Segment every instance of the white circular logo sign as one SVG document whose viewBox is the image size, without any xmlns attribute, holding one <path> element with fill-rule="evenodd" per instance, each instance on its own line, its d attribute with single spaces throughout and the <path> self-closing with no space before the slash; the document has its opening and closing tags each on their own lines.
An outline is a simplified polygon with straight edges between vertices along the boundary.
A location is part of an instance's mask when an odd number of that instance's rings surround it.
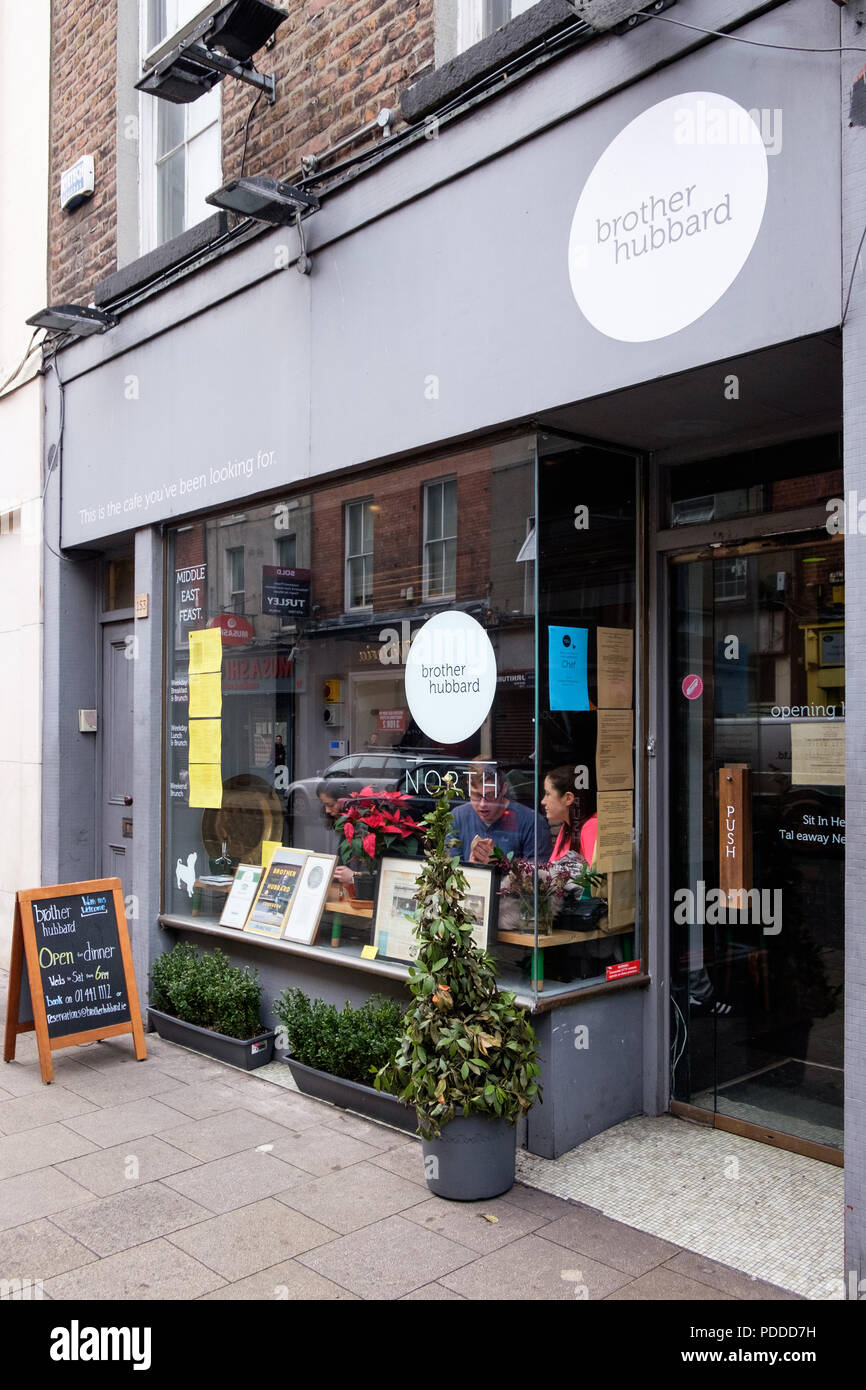
<svg viewBox="0 0 866 1390">
<path fill-rule="evenodd" d="M 625 342 L 644 342 L 666 337 L 696 321 L 719 300 L 739 274 L 756 240 L 765 210 L 768 181 L 767 156 L 760 129 L 750 113 L 729 98 L 716 93 L 694 92 L 673 96 L 638 115 L 610 144 L 595 165 L 581 193 L 571 227 L 568 270 L 576 302 L 590 323 L 606 336 Z"/>
<path fill-rule="evenodd" d="M 449 745 L 461 742 L 481 727 L 491 707 L 496 689 L 497 670 L 495 653 L 487 633 L 475 619 L 460 610 L 438 613 L 424 625 L 412 641 L 406 665 L 405 685 L 407 701 L 414 720 L 423 732 L 437 742 Z"/>
</svg>

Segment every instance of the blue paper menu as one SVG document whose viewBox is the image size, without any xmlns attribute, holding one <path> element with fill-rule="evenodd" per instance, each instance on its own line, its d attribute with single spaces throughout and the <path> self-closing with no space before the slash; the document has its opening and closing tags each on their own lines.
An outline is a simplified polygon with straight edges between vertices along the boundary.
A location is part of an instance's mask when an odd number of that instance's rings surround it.
<svg viewBox="0 0 866 1390">
<path fill-rule="evenodd" d="M 550 709 L 562 711 L 588 711 L 590 707 L 587 676 L 588 629 L 550 625 L 548 629 L 549 649 L 549 679 Z"/>
</svg>

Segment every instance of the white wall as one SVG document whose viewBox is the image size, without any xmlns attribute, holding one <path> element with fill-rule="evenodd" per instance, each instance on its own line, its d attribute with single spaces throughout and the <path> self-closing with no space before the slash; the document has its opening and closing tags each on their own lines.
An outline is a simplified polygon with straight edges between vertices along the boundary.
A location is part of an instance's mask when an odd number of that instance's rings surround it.
<svg viewBox="0 0 866 1390">
<path fill-rule="evenodd" d="M 38 353 L 0 398 L 0 644 L 3 654 L 0 688 L 0 965 L 7 965 L 16 889 L 40 884 L 41 684 L 42 620 L 41 567 L 42 381 L 35 373 L 41 357 Z M 49 79 L 50 65 L 50 0 L 29 0 L 27 5 L 0 5 L 0 361 L 0 387 L 24 356 L 32 331 L 23 320 L 46 303 Z"/>
</svg>

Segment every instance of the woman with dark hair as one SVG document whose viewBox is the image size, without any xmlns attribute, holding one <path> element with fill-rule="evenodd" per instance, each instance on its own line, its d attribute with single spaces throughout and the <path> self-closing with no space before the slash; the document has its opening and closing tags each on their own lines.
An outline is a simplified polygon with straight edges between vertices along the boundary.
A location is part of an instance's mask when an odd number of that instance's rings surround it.
<svg viewBox="0 0 866 1390">
<path fill-rule="evenodd" d="M 315 792 L 322 807 L 323 819 L 329 828 L 333 830 L 335 822 L 345 808 L 345 800 L 351 793 L 351 788 L 344 782 L 333 779 L 320 781 Z M 353 889 L 355 873 L 348 865 L 338 865 L 334 871 L 334 880 L 347 888 Z"/>
<path fill-rule="evenodd" d="M 541 804 L 555 842 L 550 860 L 551 864 L 565 860 L 579 870 L 587 860 L 581 846 L 582 830 L 585 817 L 581 793 L 574 790 L 574 766 L 564 765 L 551 770 L 544 778 L 544 793 Z"/>
</svg>

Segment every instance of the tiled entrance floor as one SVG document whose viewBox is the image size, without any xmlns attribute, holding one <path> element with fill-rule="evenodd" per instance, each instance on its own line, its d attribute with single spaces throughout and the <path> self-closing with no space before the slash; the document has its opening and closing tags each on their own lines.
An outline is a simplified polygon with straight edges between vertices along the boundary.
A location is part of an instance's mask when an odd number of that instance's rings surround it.
<svg viewBox="0 0 866 1390">
<path fill-rule="evenodd" d="M 608 1217 L 811 1299 L 823 1300 L 843 1297 L 843 1169 L 669 1115 L 636 1117 L 592 1139 L 555 1161 L 520 1152 L 517 1174 L 526 1185 L 596 1207 Z"/>
</svg>

